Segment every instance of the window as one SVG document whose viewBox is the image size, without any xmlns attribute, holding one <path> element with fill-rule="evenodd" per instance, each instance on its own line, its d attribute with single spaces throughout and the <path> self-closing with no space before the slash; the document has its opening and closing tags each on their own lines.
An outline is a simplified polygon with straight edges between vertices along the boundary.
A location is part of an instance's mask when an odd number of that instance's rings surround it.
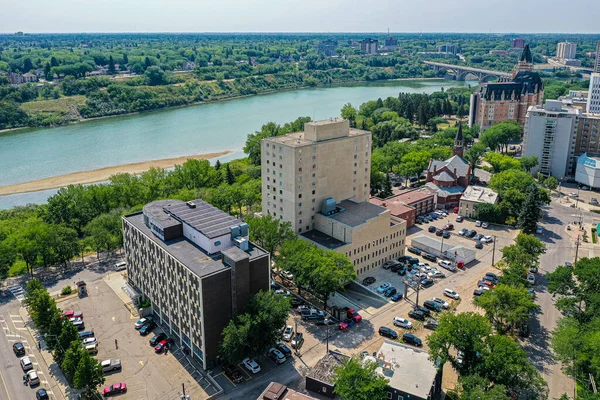
<svg viewBox="0 0 600 400">
<path fill-rule="evenodd" d="M 270 144 L 268 143 L 266 143 L 266 147 L 270 147 Z"/>
<path fill-rule="evenodd" d="M 282 146 L 281 147 L 280 145 L 279 150 L 282 151 Z"/>
<path fill-rule="evenodd" d="M 220 246 L 221 244 L 221 242 L 219 241 L 217 241 L 215 242 L 214 243 L 215 246 Z"/>
<path fill-rule="evenodd" d="M 314 189 L 313 191 L 312 189 L 312 193 L 314 196 L 316 191 Z"/>
<path fill-rule="evenodd" d="M 302 228 L 299 228 L 298 232 L 301 233 L 302 232 Z"/>
<path fill-rule="evenodd" d="M 300 194 L 299 193 L 298 198 L 302 198 L 302 194 Z"/>
<path fill-rule="evenodd" d="M 275 162 L 273 160 L 272 165 L 275 166 L 276 166 Z"/>
<path fill-rule="evenodd" d="M 316 160 L 316 156 L 314 154 L 312 157 L 313 160 Z"/>
<path fill-rule="evenodd" d="M 267 189 L 270 189 L 270 185 L 267 185 Z M 267 178 L 267 182 L 269 180 L 268 176 Z"/>
<path fill-rule="evenodd" d="M 316 169 L 316 164 L 313 164 L 312 167 L 314 169 Z"/>
<path fill-rule="evenodd" d="M 270 171 L 269 167 L 268 169 L 267 167 L 267 173 L 271 172 Z"/>
<path fill-rule="evenodd" d="M 298 224 L 301 224 L 302 222 L 302 220 L 300 220 L 299 219 Z"/>
<path fill-rule="evenodd" d="M 298 188 L 298 190 L 302 190 L 302 185 L 299 185 Z"/>
<path fill-rule="evenodd" d="M 298 176 L 298 181 L 301 182 L 302 182 L 302 176 L 300 176 L 299 178 Z"/>
<path fill-rule="evenodd" d="M 354 166 L 355 167 L 357 167 L 357 163 L 355 161 Z"/>
<path fill-rule="evenodd" d="M 281 180 L 279 183 L 279 186 L 282 186 L 283 182 Z"/>
<path fill-rule="evenodd" d="M 312 173 L 312 174 L 313 179 L 316 175 L 315 173 Z"/>
<path fill-rule="evenodd" d="M 279 174 L 279 177 L 282 177 L 283 175 L 281 171 Z"/>
<path fill-rule="evenodd" d="M 355 159 L 357 159 L 357 155 L 355 153 L 354 158 Z"/>
<path fill-rule="evenodd" d="M 280 189 L 279 194 L 282 195 L 282 190 L 281 191 Z"/>
<path fill-rule="evenodd" d="M 312 203 L 315 203 L 316 201 L 317 200 L 313 198 L 312 201 Z"/>
<path fill-rule="evenodd" d="M 299 172 L 302 172 L 302 167 L 300 167 L 298 168 Z"/>
</svg>

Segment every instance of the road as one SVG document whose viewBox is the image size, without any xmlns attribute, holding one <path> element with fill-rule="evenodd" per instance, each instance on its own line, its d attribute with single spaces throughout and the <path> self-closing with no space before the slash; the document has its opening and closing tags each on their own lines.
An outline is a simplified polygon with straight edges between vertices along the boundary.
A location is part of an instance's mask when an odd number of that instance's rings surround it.
<svg viewBox="0 0 600 400">
<path fill-rule="evenodd" d="M 561 369 L 561 364 L 557 363 L 550 349 L 551 334 L 562 314 L 555 307 L 554 300 L 547 290 L 547 281 L 544 276 L 566 262 L 573 262 L 575 257 L 575 246 L 567 232 L 567 225 L 579 220 L 580 215 L 588 222 L 595 221 L 600 223 L 600 216 L 587 212 L 580 213 L 580 211 L 553 202 L 547 209 L 541 225 L 544 229 L 541 239 L 546 245 L 546 253 L 542 255 L 538 274 L 539 282 L 536 288 L 537 302 L 541 308 L 537 319 L 533 322 L 531 338 L 522 344 L 529 354 L 532 362 L 538 369 L 548 383 L 549 399 L 557 398 L 566 392 L 569 396 L 573 393 L 574 385 L 573 379 L 566 376 Z M 587 257 L 587 252 L 580 248 L 579 257 Z"/>
</svg>

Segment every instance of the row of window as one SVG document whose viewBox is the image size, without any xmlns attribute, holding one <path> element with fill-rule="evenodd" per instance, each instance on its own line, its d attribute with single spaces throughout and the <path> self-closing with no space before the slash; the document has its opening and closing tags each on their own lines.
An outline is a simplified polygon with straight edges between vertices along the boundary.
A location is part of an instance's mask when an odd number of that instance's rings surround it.
<svg viewBox="0 0 600 400">
<path fill-rule="evenodd" d="M 400 257 L 405 253 L 400 251 L 399 251 L 397 252 L 392 254 L 376 262 L 375 261 L 361 268 L 357 271 L 358 274 L 362 274 L 369 271 L 381 266 L 384 262 L 399 258 Z"/>
</svg>

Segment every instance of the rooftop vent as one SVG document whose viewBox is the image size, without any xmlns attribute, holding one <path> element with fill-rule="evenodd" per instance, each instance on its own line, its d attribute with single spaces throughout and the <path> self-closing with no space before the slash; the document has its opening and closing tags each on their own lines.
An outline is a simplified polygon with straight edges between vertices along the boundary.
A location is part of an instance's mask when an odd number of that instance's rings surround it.
<svg viewBox="0 0 600 400">
<path fill-rule="evenodd" d="M 336 211 L 336 203 L 334 198 L 330 197 L 325 199 L 324 198 L 322 205 L 322 214 L 325 215 L 331 215 L 335 213 Z"/>
<path fill-rule="evenodd" d="M 186 202 L 186 203 L 188 207 L 193 209 L 196 208 L 196 204 L 194 202 L 190 201 Z"/>
</svg>

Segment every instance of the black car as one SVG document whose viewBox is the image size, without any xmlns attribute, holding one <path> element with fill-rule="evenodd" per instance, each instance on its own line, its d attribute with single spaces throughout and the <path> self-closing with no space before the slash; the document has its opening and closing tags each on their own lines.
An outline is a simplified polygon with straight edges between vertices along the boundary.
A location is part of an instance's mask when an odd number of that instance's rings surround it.
<svg viewBox="0 0 600 400">
<path fill-rule="evenodd" d="M 399 337 L 398 336 L 397 332 L 387 327 L 383 326 L 379 328 L 379 334 L 382 336 L 387 337 L 392 339 L 396 339 Z"/>
<path fill-rule="evenodd" d="M 444 232 L 442 229 L 438 229 L 435 233 L 436 233 L 436 236 L 443 236 Z"/>
<path fill-rule="evenodd" d="M 292 357 L 292 352 L 284 343 L 280 342 L 276 345 L 276 348 L 280 351 L 288 358 Z"/>
<path fill-rule="evenodd" d="M 420 311 L 427 317 L 430 317 L 431 315 L 431 314 L 430 310 L 420 305 L 415 307 L 415 310 Z"/>
<path fill-rule="evenodd" d="M 17 342 L 13 344 L 13 351 L 17 357 L 20 357 L 25 355 L 26 354 L 24 346 L 21 342 Z"/>
<path fill-rule="evenodd" d="M 391 268 L 392 266 L 393 265 L 389 262 L 385 262 L 382 266 L 383 269 L 387 270 Z"/>
<path fill-rule="evenodd" d="M 163 333 L 158 333 L 160 334 L 156 334 L 149 340 L 149 344 L 152 346 L 154 346 L 163 340 L 164 340 L 168 337 Z"/>
<path fill-rule="evenodd" d="M 428 320 L 424 323 L 424 327 L 427 329 L 436 330 L 438 326 L 438 322 L 435 320 Z"/>
<path fill-rule="evenodd" d="M 432 286 L 434 283 L 433 279 L 426 278 L 421 281 L 421 285 L 423 288 L 427 288 Z"/>
<path fill-rule="evenodd" d="M 478 249 L 483 249 L 483 244 L 479 241 L 478 240 L 475 244 L 475 247 Z"/>
<path fill-rule="evenodd" d="M 321 318 L 314 321 L 315 325 L 323 325 L 321 326 L 330 325 L 337 325 L 338 321 L 334 318 L 332 317 L 324 318 Z"/>
<path fill-rule="evenodd" d="M 428 231 L 431 233 L 433 233 L 437 231 L 437 228 L 435 226 L 431 225 L 430 227 L 429 225 Z"/>
<path fill-rule="evenodd" d="M 441 308 L 439 304 L 435 302 L 430 300 L 426 300 L 423 304 L 423 306 L 432 311 L 438 312 L 442 309 Z"/>
<path fill-rule="evenodd" d="M 365 277 L 367 278 L 363 279 L 363 285 L 368 286 L 376 282 L 376 279 L 373 277 Z"/>
<path fill-rule="evenodd" d="M 156 326 L 156 323 L 152 320 L 150 320 L 140 328 L 139 332 L 141 336 L 145 336 L 149 334 Z"/>
<path fill-rule="evenodd" d="M 468 231 L 465 235 L 465 237 L 469 238 L 473 238 L 478 233 L 474 230 L 472 230 Z"/>
<path fill-rule="evenodd" d="M 410 264 L 410 265 L 414 264 L 418 264 L 419 263 L 419 259 L 412 257 L 408 256 L 410 257 L 407 257 L 406 264 Z"/>
<path fill-rule="evenodd" d="M 424 253 L 426 254 L 422 255 L 423 258 L 429 261 L 435 262 L 437 261 L 437 257 L 434 255 L 428 253 Z"/>
<path fill-rule="evenodd" d="M 420 253 L 422 252 L 418 249 L 413 247 L 409 247 L 407 250 L 411 253 L 418 255 L 422 254 Z"/>
<path fill-rule="evenodd" d="M 395 263 L 390 269 L 390 271 L 396 273 L 402 266 L 403 268 L 403 265 L 399 263 Z"/>
<path fill-rule="evenodd" d="M 384 294 L 386 298 L 387 297 L 390 297 L 396 294 L 397 293 L 397 289 L 393 287 L 391 287 L 386 290 Z"/>
<path fill-rule="evenodd" d="M 39 400 L 49 400 L 49 396 L 46 390 L 44 389 L 38 389 L 36 392 L 36 399 Z"/>
<path fill-rule="evenodd" d="M 422 347 L 422 343 L 421 339 L 412 334 L 408 333 L 404 333 L 402 337 L 402 341 L 405 343 L 413 345 L 418 347 Z"/>
<path fill-rule="evenodd" d="M 425 316 L 423 312 L 418 310 L 411 310 L 408 312 L 408 316 L 413 319 L 422 321 L 425 320 Z"/>
<path fill-rule="evenodd" d="M 489 280 L 493 281 L 497 283 L 498 279 L 499 279 L 497 275 L 493 273 L 489 272 L 487 272 L 486 275 L 485 274 L 487 280 Z"/>
<path fill-rule="evenodd" d="M 445 231 L 443 234 L 443 238 L 448 239 L 449 239 L 451 235 L 450 232 Z"/>
<path fill-rule="evenodd" d="M 304 304 L 304 301 L 301 299 L 294 297 L 293 297 L 290 303 L 292 308 L 296 308 L 299 306 Z"/>
<path fill-rule="evenodd" d="M 403 263 L 407 261 L 408 259 L 412 258 L 412 257 L 405 255 L 404 255 L 398 258 L 399 263 L 400 262 Z"/>
</svg>

